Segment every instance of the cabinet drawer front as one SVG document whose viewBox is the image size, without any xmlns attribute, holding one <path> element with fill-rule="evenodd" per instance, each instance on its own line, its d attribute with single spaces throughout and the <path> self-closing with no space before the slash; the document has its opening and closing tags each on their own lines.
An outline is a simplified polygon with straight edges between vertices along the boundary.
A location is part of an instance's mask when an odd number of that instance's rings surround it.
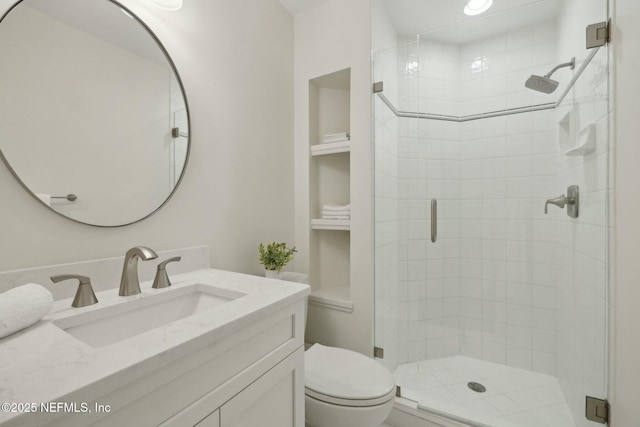
<svg viewBox="0 0 640 427">
<path fill-rule="evenodd" d="M 220 415 L 221 427 L 302 427 L 304 423 L 304 349 L 300 349 L 280 363 L 234 397 L 220 408 Z"/>
</svg>

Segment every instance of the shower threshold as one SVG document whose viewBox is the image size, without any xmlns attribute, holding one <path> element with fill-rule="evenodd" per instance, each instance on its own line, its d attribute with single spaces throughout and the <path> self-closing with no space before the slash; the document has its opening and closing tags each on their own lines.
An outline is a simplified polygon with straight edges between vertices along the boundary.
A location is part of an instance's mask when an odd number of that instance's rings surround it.
<svg viewBox="0 0 640 427">
<path fill-rule="evenodd" d="M 552 376 L 463 356 L 452 356 L 444 358 L 427 360 L 399 365 L 394 374 L 397 385 L 401 387 L 402 398 L 415 402 L 418 410 L 424 411 L 468 425 L 476 427 L 528 427 L 532 426 L 575 427 L 575 423 L 556 378 Z"/>
</svg>

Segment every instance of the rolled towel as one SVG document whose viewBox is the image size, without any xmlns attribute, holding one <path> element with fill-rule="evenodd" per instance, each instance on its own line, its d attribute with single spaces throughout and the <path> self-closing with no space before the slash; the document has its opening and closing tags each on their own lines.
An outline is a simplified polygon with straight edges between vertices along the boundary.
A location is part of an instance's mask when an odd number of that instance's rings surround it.
<svg viewBox="0 0 640 427">
<path fill-rule="evenodd" d="M 326 211 L 342 213 L 343 212 L 350 212 L 351 208 L 350 204 L 345 205 L 325 204 L 322 208 L 323 212 Z"/>
<path fill-rule="evenodd" d="M 4 337 L 18 331 L 30 326 L 37 322 L 50 311 L 53 303 L 53 296 L 48 290 L 40 285 L 34 284 L 27 284 L 9 290 L 0 295 L 0 338 Z"/>
</svg>

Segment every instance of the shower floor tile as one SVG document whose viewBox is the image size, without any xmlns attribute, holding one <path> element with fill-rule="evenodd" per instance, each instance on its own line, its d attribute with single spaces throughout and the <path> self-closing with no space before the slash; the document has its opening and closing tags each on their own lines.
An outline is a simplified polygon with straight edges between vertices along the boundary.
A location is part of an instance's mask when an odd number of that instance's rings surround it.
<svg viewBox="0 0 640 427">
<path fill-rule="evenodd" d="M 396 382 L 401 388 L 403 397 L 417 402 L 419 408 L 442 414 L 451 418 L 479 426 L 504 427 L 576 427 L 556 378 L 549 375 L 533 372 L 463 356 L 453 356 L 445 358 L 409 363 L 398 366 L 394 374 Z M 471 381 L 481 383 L 487 390 L 483 393 L 474 392 L 466 386 Z"/>
</svg>

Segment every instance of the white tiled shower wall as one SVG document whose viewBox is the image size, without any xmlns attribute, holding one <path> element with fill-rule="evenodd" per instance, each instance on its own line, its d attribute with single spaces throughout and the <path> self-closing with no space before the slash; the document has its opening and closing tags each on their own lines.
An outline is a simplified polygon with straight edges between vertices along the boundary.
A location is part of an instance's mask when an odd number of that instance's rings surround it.
<svg viewBox="0 0 640 427">
<path fill-rule="evenodd" d="M 388 163 L 398 156 L 398 220 L 385 245 L 398 233 L 398 289 L 393 295 L 391 259 L 386 266 L 386 294 L 376 294 L 376 316 L 384 298 L 398 302 L 397 321 L 384 324 L 385 336 L 393 338 L 392 327 L 398 326 L 397 347 L 385 347 L 385 355 L 400 363 L 456 354 L 461 354 L 557 375 L 577 423 L 582 426 L 584 395 L 605 397 L 607 267 L 612 280 L 612 254 L 606 250 L 612 235 L 606 208 L 613 196 L 613 180 L 606 173 L 612 170 L 608 128 L 611 112 L 608 102 L 606 50 L 599 52 L 559 109 L 462 123 L 398 118 L 397 153 L 385 142 Z M 561 69 L 553 76 L 560 81 L 559 91 L 549 96 L 524 89 L 524 83 L 530 74 L 544 75 L 554 66 L 576 56 L 578 68 L 588 53 L 584 47 L 584 25 L 606 17 L 606 1 L 566 0 L 557 19 L 472 44 L 459 46 L 422 40 L 403 43 L 398 50 L 397 66 L 399 77 L 398 98 L 392 101 L 399 109 L 457 116 L 555 101 L 574 73 Z M 554 205 L 544 216 L 544 200 L 564 194 L 568 185 L 580 185 L 580 219 L 572 219 Z M 572 138 L 589 124 L 595 124 L 597 150 L 585 156 L 569 157 L 564 154 L 576 141 Z M 429 242 L 429 198 L 439 199 L 439 236 L 436 244 Z M 394 76 L 379 76 L 376 70 L 375 80 L 385 80 L 385 89 Z M 557 123 L 568 114 L 572 128 Z M 376 114 L 387 109 L 376 98 Z M 393 196 L 388 192 L 386 209 L 392 209 Z M 380 325 L 376 323 L 377 344 Z"/>
<path fill-rule="evenodd" d="M 413 361 L 460 353 L 460 261 L 459 210 L 460 191 L 458 162 L 460 142 L 459 125 L 453 122 L 400 119 L 399 158 L 399 279 L 399 322 L 398 339 L 400 343 L 398 356 L 401 362 Z M 398 102 L 400 110 L 437 112 L 441 114 L 456 114 L 458 103 L 459 52 L 457 46 L 440 43 L 421 43 L 420 50 L 415 42 L 405 44 L 399 53 L 400 93 Z M 438 199 L 440 214 L 438 240 L 434 245 L 430 240 L 430 201 L 433 197 Z"/>
<path fill-rule="evenodd" d="M 553 110 L 460 123 L 402 118 L 400 128 L 400 219 L 406 219 L 406 229 L 400 228 L 400 313 L 406 313 L 406 322 L 400 321 L 400 361 L 409 361 L 460 354 L 553 374 L 555 370 L 555 248 L 554 221 L 542 213 L 544 199 L 555 196 L 556 150 L 555 117 Z M 531 74 L 555 65 L 555 23 L 543 23 L 471 44 L 456 45 L 423 40 L 406 45 L 406 57 L 401 60 L 399 109 L 460 116 L 551 101 L 524 88 L 524 81 Z M 439 206 L 439 236 L 436 244 L 429 241 L 429 201 L 437 197 Z"/>
</svg>

